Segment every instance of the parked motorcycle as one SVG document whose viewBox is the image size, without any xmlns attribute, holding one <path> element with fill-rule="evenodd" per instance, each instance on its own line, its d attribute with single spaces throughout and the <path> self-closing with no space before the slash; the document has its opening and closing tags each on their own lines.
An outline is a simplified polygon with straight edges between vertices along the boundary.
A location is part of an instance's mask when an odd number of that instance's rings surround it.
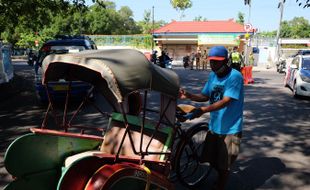
<svg viewBox="0 0 310 190">
<path fill-rule="evenodd" d="M 29 66 L 33 66 L 35 61 L 36 61 L 36 57 L 35 52 L 34 54 L 31 50 L 28 55 L 28 59 L 27 62 Z"/>
<path fill-rule="evenodd" d="M 284 73 L 286 68 L 286 60 L 284 59 L 280 59 L 278 64 L 277 65 L 277 72 L 282 73 Z"/>
</svg>

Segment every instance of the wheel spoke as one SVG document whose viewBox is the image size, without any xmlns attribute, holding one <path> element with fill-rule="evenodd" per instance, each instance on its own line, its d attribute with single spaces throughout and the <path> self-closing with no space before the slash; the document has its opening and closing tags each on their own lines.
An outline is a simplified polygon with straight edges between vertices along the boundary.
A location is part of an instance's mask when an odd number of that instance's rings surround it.
<svg viewBox="0 0 310 190">
<path fill-rule="evenodd" d="M 191 188 L 198 186 L 202 182 L 206 179 L 210 172 L 210 165 L 207 163 L 200 164 L 200 157 L 203 151 L 204 143 L 208 128 L 200 126 L 195 126 L 189 133 L 186 137 L 186 141 L 182 142 L 182 146 L 178 150 L 176 160 L 177 164 L 176 165 L 176 172 L 177 176 L 181 183 Z"/>
</svg>

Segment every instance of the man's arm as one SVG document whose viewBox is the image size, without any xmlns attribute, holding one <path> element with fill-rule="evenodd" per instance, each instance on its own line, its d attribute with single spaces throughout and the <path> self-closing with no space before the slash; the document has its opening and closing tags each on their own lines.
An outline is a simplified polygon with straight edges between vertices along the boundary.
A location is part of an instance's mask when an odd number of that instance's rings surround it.
<svg viewBox="0 0 310 190">
<path fill-rule="evenodd" d="M 203 106 L 199 108 L 196 108 L 193 115 L 191 119 L 197 118 L 204 114 L 205 113 L 215 111 L 223 108 L 227 106 L 232 100 L 232 98 L 228 97 L 224 97 L 223 99 L 219 101 L 208 106 Z"/>
<path fill-rule="evenodd" d="M 232 100 L 232 98 L 228 97 L 223 97 L 223 99 L 212 104 L 208 106 L 204 106 L 199 109 L 201 109 L 203 113 L 215 111 L 223 108 L 227 106 Z"/>
<path fill-rule="evenodd" d="M 205 95 L 201 94 L 193 94 L 186 91 L 182 89 L 180 91 L 180 99 L 189 99 L 193 101 L 200 102 L 205 102 L 209 100 L 209 97 Z"/>
</svg>

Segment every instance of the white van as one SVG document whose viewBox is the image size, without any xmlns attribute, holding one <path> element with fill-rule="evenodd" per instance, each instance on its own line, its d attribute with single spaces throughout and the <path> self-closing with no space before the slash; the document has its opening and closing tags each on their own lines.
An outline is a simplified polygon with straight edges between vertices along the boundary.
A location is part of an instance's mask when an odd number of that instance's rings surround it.
<svg viewBox="0 0 310 190">
<path fill-rule="evenodd" d="M 11 53 L 12 55 L 11 46 L 9 45 L 3 45 L 1 41 L 0 43 L 0 84 L 9 82 L 9 81 L 13 79 L 14 75 L 13 67 L 11 59 Z"/>
</svg>

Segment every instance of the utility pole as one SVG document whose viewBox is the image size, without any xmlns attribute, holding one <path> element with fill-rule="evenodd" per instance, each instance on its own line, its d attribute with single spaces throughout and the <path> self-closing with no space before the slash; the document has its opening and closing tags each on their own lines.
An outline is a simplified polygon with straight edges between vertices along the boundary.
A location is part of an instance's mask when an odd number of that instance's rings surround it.
<svg viewBox="0 0 310 190">
<path fill-rule="evenodd" d="M 245 46 L 244 57 L 244 61 L 245 65 L 249 65 L 249 54 L 251 53 L 248 51 L 252 49 L 250 49 L 251 43 L 251 37 L 248 38 L 250 39 L 245 39 L 245 44 L 246 42 Z M 249 6 L 248 19 L 248 24 L 251 24 L 251 0 L 245 0 L 244 3 Z M 248 31 L 247 34 L 248 36 Z"/>
<path fill-rule="evenodd" d="M 251 1 L 248 1 L 249 8 L 249 12 L 248 23 L 252 23 L 250 22 L 251 20 Z"/>
<path fill-rule="evenodd" d="M 278 8 L 280 8 L 280 15 L 279 26 L 277 31 L 276 42 L 276 56 L 277 62 L 279 62 L 280 54 L 280 45 L 279 40 L 280 36 L 281 26 L 283 16 L 284 6 L 285 0 L 279 0 L 282 2 L 279 2 Z"/>
<path fill-rule="evenodd" d="M 152 45 L 151 43 L 152 49 L 152 53 L 154 49 L 154 6 L 152 6 Z"/>
</svg>

